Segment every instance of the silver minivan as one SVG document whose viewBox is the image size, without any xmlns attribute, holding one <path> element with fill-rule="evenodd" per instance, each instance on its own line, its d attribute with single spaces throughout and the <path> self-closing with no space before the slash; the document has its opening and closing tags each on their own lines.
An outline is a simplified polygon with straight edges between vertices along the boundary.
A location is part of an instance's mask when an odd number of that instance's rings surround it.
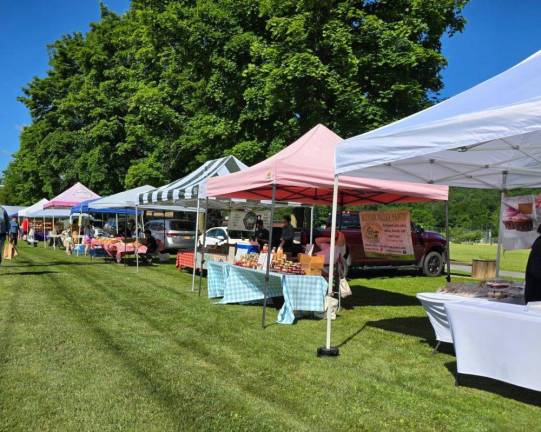
<svg viewBox="0 0 541 432">
<path fill-rule="evenodd" d="M 167 219 L 163 220 L 153 220 L 146 223 L 144 228 L 151 231 L 153 237 L 164 245 L 164 249 L 178 250 L 182 249 L 193 250 L 195 239 L 195 221 L 175 219 Z"/>
</svg>

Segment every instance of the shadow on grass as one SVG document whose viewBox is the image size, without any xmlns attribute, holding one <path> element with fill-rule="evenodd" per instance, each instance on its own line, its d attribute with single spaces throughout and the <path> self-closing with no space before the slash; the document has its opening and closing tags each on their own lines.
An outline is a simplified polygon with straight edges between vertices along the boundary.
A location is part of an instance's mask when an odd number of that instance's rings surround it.
<svg viewBox="0 0 541 432">
<path fill-rule="evenodd" d="M 367 326 L 393 332 L 424 339 L 428 341 L 434 340 L 434 333 L 427 317 L 402 317 L 400 318 L 392 318 L 375 321 L 371 321 L 367 322 Z"/>
<path fill-rule="evenodd" d="M 494 379 L 470 375 L 460 374 L 460 387 L 456 388 L 464 387 L 471 388 L 496 394 L 503 397 L 524 403 L 537 406 L 541 406 L 541 392 L 539 392 L 510 384 L 499 381 Z M 456 370 L 457 366 L 456 361 L 445 363 L 445 366 L 456 379 Z"/>
<path fill-rule="evenodd" d="M 419 302 L 415 297 L 399 293 L 358 285 L 351 285 L 352 295 L 342 300 L 342 307 L 346 309 L 351 309 L 357 306 L 420 306 Z"/>
<path fill-rule="evenodd" d="M 3 276 L 30 276 L 37 275 L 35 276 L 47 274 L 61 273 L 57 271 L 53 271 L 45 270 L 43 271 L 39 271 L 31 272 L 33 271 L 23 272 L 14 272 L 4 273 Z"/>
<path fill-rule="evenodd" d="M 39 263 L 26 264 L 16 265 L 9 265 L 5 268 L 19 268 L 40 267 L 58 266 L 60 265 L 77 266 L 100 265 L 106 264 L 103 262 L 82 262 L 60 261 L 53 261 L 55 262 Z"/>
</svg>

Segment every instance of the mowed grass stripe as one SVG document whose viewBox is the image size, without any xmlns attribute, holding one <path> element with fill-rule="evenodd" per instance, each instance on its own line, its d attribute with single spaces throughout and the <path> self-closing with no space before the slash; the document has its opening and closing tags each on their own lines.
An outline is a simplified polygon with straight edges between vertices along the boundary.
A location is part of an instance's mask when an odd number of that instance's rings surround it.
<svg viewBox="0 0 541 432">
<path fill-rule="evenodd" d="M 295 326 L 270 325 L 264 332 L 260 327 L 261 306 L 226 306 L 213 304 L 203 291 L 201 299 L 190 291 L 191 274 L 176 271 L 172 265 L 136 268 L 103 263 L 83 257 L 67 257 L 60 251 L 24 248 L 17 260 L 0 270 L 0 342 L 6 350 L 0 356 L 0 430 L 413 430 L 534 430 L 539 421 L 538 395 L 493 383 L 480 382 L 475 378 L 468 379 L 472 386 L 454 388 L 454 359 L 449 351 L 434 355 L 425 340 L 432 337 L 430 326 L 414 296 L 417 291 L 433 291 L 444 281 L 403 275 L 392 278 L 382 276 L 352 281 L 354 296 L 346 301 L 339 318 L 333 325 L 335 343 L 341 344 L 341 358 L 317 360 L 314 349 L 323 342 L 325 321 L 302 320 Z M 29 275 L 7 275 L 11 272 L 34 273 Z M 270 322 L 277 313 L 269 310 Z"/>
</svg>

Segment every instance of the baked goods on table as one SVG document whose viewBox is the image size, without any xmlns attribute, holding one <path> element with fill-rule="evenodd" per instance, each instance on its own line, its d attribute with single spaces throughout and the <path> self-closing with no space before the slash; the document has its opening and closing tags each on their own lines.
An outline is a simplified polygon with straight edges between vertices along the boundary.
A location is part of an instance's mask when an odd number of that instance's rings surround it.
<svg viewBox="0 0 541 432">
<path fill-rule="evenodd" d="M 491 281 L 476 283 L 451 282 L 437 291 L 440 293 L 447 293 L 469 298 L 485 298 L 498 300 L 511 299 L 519 299 L 524 297 L 524 289 L 523 284 L 519 282 L 514 282 L 497 280 L 495 281 Z"/>
</svg>

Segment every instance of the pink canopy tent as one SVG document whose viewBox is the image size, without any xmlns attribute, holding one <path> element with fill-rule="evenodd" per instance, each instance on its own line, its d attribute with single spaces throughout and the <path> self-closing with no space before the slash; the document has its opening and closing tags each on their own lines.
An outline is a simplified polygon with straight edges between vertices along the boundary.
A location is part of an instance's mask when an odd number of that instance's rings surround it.
<svg viewBox="0 0 541 432">
<path fill-rule="evenodd" d="M 343 140 L 336 134 L 323 125 L 318 124 L 292 144 L 268 159 L 243 171 L 220 177 L 210 178 L 207 183 L 207 193 L 208 197 L 265 200 L 272 199 L 271 220 L 273 219 L 275 201 L 297 202 L 303 204 L 313 204 L 330 205 L 333 201 L 333 191 L 335 187 L 335 149 Z M 448 186 L 389 181 L 340 176 L 339 182 L 339 200 L 341 205 L 408 203 L 438 200 L 448 201 Z M 270 253 L 267 257 L 262 323 L 265 328 L 266 299 L 269 280 Z M 270 230 L 269 244 L 272 244 L 272 230 Z M 328 290 L 332 290 L 331 282 Z"/>
<path fill-rule="evenodd" d="M 334 158 L 336 146 L 344 140 L 323 125 L 318 124 L 292 144 L 268 159 L 245 170 L 225 176 L 212 178 L 207 183 L 207 196 L 260 200 L 272 198 L 274 185 L 276 201 L 299 202 L 303 204 L 319 204 L 326 205 L 332 203 L 334 176 Z M 340 204 L 347 205 L 405 203 L 448 199 L 448 186 L 366 179 L 355 177 L 339 176 Z"/>
<path fill-rule="evenodd" d="M 79 182 L 71 187 L 54 198 L 44 205 L 44 208 L 70 208 L 84 201 L 89 200 L 100 198 L 100 196 L 95 193 Z"/>
</svg>

